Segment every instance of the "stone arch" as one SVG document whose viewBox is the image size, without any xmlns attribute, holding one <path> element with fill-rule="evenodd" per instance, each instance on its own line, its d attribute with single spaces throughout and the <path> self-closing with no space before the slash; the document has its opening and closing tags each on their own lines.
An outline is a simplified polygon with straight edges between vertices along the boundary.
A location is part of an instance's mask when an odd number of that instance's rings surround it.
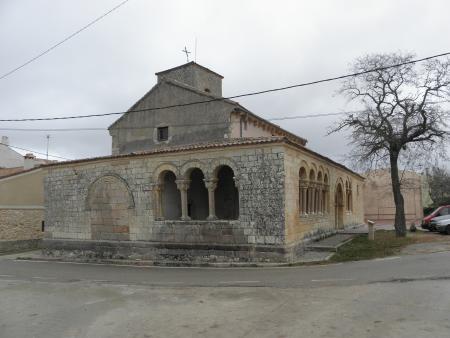
<svg viewBox="0 0 450 338">
<path fill-rule="evenodd" d="M 225 219 L 229 220 L 238 219 L 239 215 L 239 193 L 234 180 L 234 171 L 230 166 L 226 165 L 221 165 L 218 167 L 214 168 L 214 174 L 217 181 L 217 186 L 214 192 L 215 210 L 217 218 L 221 219 Z"/>
<path fill-rule="evenodd" d="M 134 208 L 134 201 L 133 196 L 126 181 L 118 175 L 114 174 L 105 174 L 92 182 L 88 191 L 87 202 L 87 208 L 90 212 L 91 238 L 95 240 L 129 240 L 129 227 L 131 215 L 131 209 Z"/>
<path fill-rule="evenodd" d="M 314 169 L 310 169 L 308 178 L 310 182 L 315 182 L 316 180 L 316 175 Z"/>
<path fill-rule="evenodd" d="M 322 183 L 323 183 L 323 176 L 322 171 L 319 171 L 317 175 L 317 182 Z"/>
<path fill-rule="evenodd" d="M 239 178 L 239 174 L 238 167 L 236 164 L 232 159 L 228 158 L 217 158 L 212 161 L 211 166 L 213 168 L 212 173 L 213 178 L 217 179 L 218 169 L 219 171 L 222 166 L 227 166 L 231 168 L 234 174 L 235 180 L 237 182 Z"/>
<path fill-rule="evenodd" d="M 184 174 L 189 176 L 185 176 L 188 181 L 189 179 L 189 186 L 187 192 L 187 213 L 190 218 L 194 220 L 206 220 L 209 214 L 209 210 L 208 191 L 205 185 L 205 174 L 200 168 L 196 167 L 189 167 Z"/>
<path fill-rule="evenodd" d="M 198 169 L 202 172 L 205 177 L 209 177 L 209 169 L 207 165 L 203 162 L 198 160 L 189 160 L 182 165 L 180 169 L 180 176 L 184 179 L 189 179 L 191 173 L 194 169 Z"/>
<path fill-rule="evenodd" d="M 308 179 L 308 173 L 307 175 L 308 170 L 303 166 L 301 166 L 299 170 L 299 179 L 303 181 L 307 181 Z"/>
<path fill-rule="evenodd" d="M 158 202 L 159 202 L 160 210 L 158 210 L 158 215 L 160 219 L 175 220 L 181 218 L 181 196 L 176 183 L 177 177 L 175 173 L 172 170 L 166 169 L 159 173 L 158 180 L 157 194 L 156 194 L 155 198 L 159 199 Z"/>
<path fill-rule="evenodd" d="M 128 184 L 120 175 L 113 173 L 106 173 L 94 179 L 89 186 L 85 206 L 87 211 L 92 210 L 92 206 L 94 202 L 93 197 L 94 199 L 94 189 L 96 188 L 96 184 L 100 182 L 109 178 L 111 180 L 116 180 L 121 183 L 128 193 L 128 200 L 127 204 L 130 209 L 135 207 L 134 197 Z"/>
<path fill-rule="evenodd" d="M 153 178 L 154 182 L 159 183 L 160 183 L 159 178 L 160 180 L 161 174 L 162 172 L 166 171 L 170 171 L 174 173 L 177 178 L 181 175 L 179 175 L 179 170 L 175 164 L 169 162 L 165 162 L 158 165 L 153 172 Z"/>
</svg>

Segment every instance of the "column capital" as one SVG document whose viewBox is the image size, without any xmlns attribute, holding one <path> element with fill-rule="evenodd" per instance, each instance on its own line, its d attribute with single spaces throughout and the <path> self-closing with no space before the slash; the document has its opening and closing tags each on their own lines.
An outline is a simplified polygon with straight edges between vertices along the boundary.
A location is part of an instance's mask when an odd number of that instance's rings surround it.
<svg viewBox="0 0 450 338">
<path fill-rule="evenodd" d="M 191 180 L 182 179 L 178 179 L 174 181 L 176 182 L 177 188 L 181 191 L 187 191 L 189 187 L 190 181 Z"/>
<path fill-rule="evenodd" d="M 308 186 L 308 182 L 304 181 L 305 180 L 300 180 L 299 186 L 303 189 L 306 189 Z"/>
<path fill-rule="evenodd" d="M 215 190 L 217 188 L 218 180 L 219 179 L 204 179 L 205 185 L 205 187 L 209 190 Z"/>
</svg>

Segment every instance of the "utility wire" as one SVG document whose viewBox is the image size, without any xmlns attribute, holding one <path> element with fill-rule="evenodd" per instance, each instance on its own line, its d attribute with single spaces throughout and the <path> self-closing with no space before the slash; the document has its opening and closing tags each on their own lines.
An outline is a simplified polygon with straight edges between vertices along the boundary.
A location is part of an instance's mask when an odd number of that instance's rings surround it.
<svg viewBox="0 0 450 338">
<path fill-rule="evenodd" d="M 91 127 L 81 127 L 79 128 L 0 128 L 0 130 L 5 131 L 13 131 L 36 132 L 61 132 L 84 131 L 107 131 L 109 128 Z M 357 110 L 355 111 L 349 111 L 329 113 L 319 113 L 315 114 L 299 115 L 279 117 L 269 118 L 265 118 L 265 120 L 270 121 L 280 121 L 322 117 L 343 115 L 358 114 L 366 111 L 364 110 Z M 215 125 L 229 124 L 231 123 L 238 124 L 242 121 L 222 121 L 220 122 L 206 122 L 202 123 L 180 124 L 170 124 L 171 127 L 188 127 L 192 126 Z M 154 128 L 154 126 L 140 126 L 136 127 L 122 127 L 116 128 L 119 130 L 124 130 L 143 129 Z M 434 101 L 427 104 L 435 104 L 448 103 L 448 101 Z"/>
<path fill-rule="evenodd" d="M 9 71 L 0 76 L 0 80 L 1 80 L 40 58 L 54 49 L 58 47 L 67 41 L 79 34 L 83 31 L 87 29 L 105 17 L 122 6 L 130 0 L 125 0 L 97 18 L 81 28 L 70 35 L 42 52 L 24 63 Z"/>
<path fill-rule="evenodd" d="M 146 111 L 150 111 L 174 108 L 200 104 L 234 99 L 237 98 L 245 97 L 286 90 L 294 88 L 310 86 L 313 85 L 362 75 L 377 71 L 380 71 L 415 63 L 421 62 L 432 59 L 450 55 L 450 52 L 447 52 L 418 59 L 383 67 L 374 68 L 366 71 L 359 72 L 313 81 L 288 86 L 265 90 L 232 96 L 226 97 L 215 98 L 207 100 L 197 101 L 187 103 L 141 109 L 118 112 L 98 114 L 78 115 L 74 116 L 52 117 L 34 118 L 12 119 L 0 119 L 0 122 L 14 122 L 37 121 L 45 121 L 62 120 L 86 118 L 119 115 L 127 113 L 132 113 Z"/>
<path fill-rule="evenodd" d="M 15 146 L 14 146 L 0 142 L 0 145 L 3 145 L 11 148 L 30 152 L 41 155 L 46 155 L 44 156 L 48 155 L 45 153 L 40 152 L 33 150 L 28 149 Z M 71 159 L 66 158 L 64 157 L 48 154 L 49 155 L 48 156 L 56 158 L 58 158 L 70 161 Z"/>
<path fill-rule="evenodd" d="M 84 131 L 106 131 L 109 129 L 107 128 L 45 128 L 0 128 L 0 130 L 5 131 L 47 132 L 49 131 L 54 132 L 61 132 Z M 333 116 L 347 114 L 355 114 L 361 111 L 350 111 L 348 112 L 326 113 L 294 116 L 290 116 L 274 118 L 266 119 L 268 121 L 273 121 L 292 120 L 299 119 L 320 117 Z M 224 121 L 220 122 L 206 122 L 202 123 L 180 124 L 170 124 L 171 127 L 187 127 L 191 126 L 214 125 L 219 125 L 232 123 L 237 124 L 242 123 L 239 121 Z M 143 129 L 154 128 L 154 126 L 141 126 L 137 127 L 121 127 L 116 129 L 122 130 L 135 129 Z"/>
</svg>

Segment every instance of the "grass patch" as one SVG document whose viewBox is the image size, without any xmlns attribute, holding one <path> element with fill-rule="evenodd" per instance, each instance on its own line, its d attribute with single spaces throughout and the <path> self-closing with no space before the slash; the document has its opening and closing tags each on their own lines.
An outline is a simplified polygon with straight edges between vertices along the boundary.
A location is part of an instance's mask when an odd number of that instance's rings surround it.
<svg viewBox="0 0 450 338">
<path fill-rule="evenodd" d="M 408 245 L 439 240 L 434 234 L 420 232 L 412 233 L 408 233 L 406 237 L 396 237 L 395 231 L 378 230 L 375 234 L 375 241 L 369 241 L 367 235 L 368 234 L 358 235 L 349 242 L 340 247 L 337 253 L 331 257 L 330 262 L 340 262 L 381 258 L 394 255 L 399 253 L 401 249 Z"/>
</svg>

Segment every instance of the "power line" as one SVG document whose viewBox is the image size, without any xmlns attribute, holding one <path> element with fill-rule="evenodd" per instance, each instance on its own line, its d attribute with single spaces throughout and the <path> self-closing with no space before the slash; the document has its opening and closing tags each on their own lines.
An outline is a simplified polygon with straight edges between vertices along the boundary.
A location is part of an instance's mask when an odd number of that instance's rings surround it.
<svg viewBox="0 0 450 338">
<path fill-rule="evenodd" d="M 15 146 L 14 146 L 0 142 L 0 145 L 3 145 L 11 148 L 20 150 L 30 152 L 37 154 L 46 156 L 47 154 L 45 153 L 40 152 L 33 150 L 28 149 Z M 71 159 L 66 158 L 64 157 L 48 154 L 50 157 L 58 158 L 70 161 Z"/>
<path fill-rule="evenodd" d="M 410 64 L 421 62 L 432 59 L 450 55 L 450 52 L 447 52 L 418 59 L 383 67 L 374 68 L 366 71 L 359 72 L 313 81 L 282 87 L 249 93 L 226 97 L 214 98 L 208 100 L 196 101 L 187 103 L 156 107 L 152 108 L 148 108 L 118 112 L 98 114 L 78 115 L 72 116 L 56 117 L 34 118 L 12 119 L 0 119 L 0 122 L 21 122 L 62 120 L 109 116 L 116 115 L 121 115 L 127 113 L 131 113 L 167 109 L 188 106 L 200 104 L 234 99 L 244 97 L 259 95 L 272 92 L 282 91 L 294 88 L 303 87 L 353 77 L 377 71 L 385 70 Z"/>
<path fill-rule="evenodd" d="M 128 2 L 130 0 L 125 0 L 97 18 L 81 28 L 70 35 L 42 52 L 24 63 L 9 71 L 0 76 L 0 80 L 1 80 L 40 58 L 51 51 L 77 35 L 102 19 Z"/>
<path fill-rule="evenodd" d="M 200 104 L 234 99 L 237 98 L 259 95 L 272 92 L 282 91 L 294 88 L 303 87 L 353 77 L 374 72 L 416 63 L 432 59 L 450 55 L 450 52 L 447 52 L 418 59 L 383 67 L 374 68 L 366 71 L 359 72 L 313 81 L 282 87 L 249 93 L 226 97 L 214 98 L 207 100 L 197 101 L 186 103 L 150 108 L 141 109 L 118 112 L 98 114 L 79 115 L 73 116 L 55 117 L 35 118 L 13 119 L 0 119 L 1 122 L 50 121 L 57 120 L 78 119 L 83 118 L 100 117 L 116 115 L 121 115 L 127 113 L 131 113 L 167 109 L 188 106 Z"/>
<path fill-rule="evenodd" d="M 5 131 L 13 131 L 36 132 L 61 132 L 84 131 L 108 131 L 108 128 L 94 128 L 89 128 L 0 128 L 0 130 Z M 296 119 L 310 118 L 332 116 L 347 114 L 355 114 L 361 111 L 347 111 L 349 112 L 325 113 L 304 115 L 292 116 L 288 116 L 282 117 L 265 119 L 268 121 L 295 120 Z M 171 127 L 187 127 L 191 126 L 214 125 L 228 124 L 231 123 L 237 124 L 242 123 L 239 121 L 224 121 L 220 122 L 206 122 L 202 123 L 180 124 L 170 124 Z M 116 129 L 138 129 L 155 128 L 152 126 L 141 126 L 137 127 L 121 127 Z"/>
<path fill-rule="evenodd" d="M 78 128 L 0 128 L 1 131 L 13 131 L 36 132 L 61 132 L 84 131 L 108 131 L 108 128 L 92 127 L 87 127 L 85 128 L 82 127 Z M 265 120 L 270 121 L 279 121 L 312 118 L 332 116 L 345 115 L 356 114 L 364 112 L 366 110 L 357 110 L 353 111 L 349 111 L 329 113 L 319 113 L 315 114 L 299 115 L 279 117 L 269 118 L 265 118 Z M 179 124 L 170 124 L 171 127 L 187 127 L 191 126 L 214 125 L 228 124 L 233 123 L 237 124 L 242 123 L 239 121 L 223 121 L 219 122 L 207 122 L 201 123 Z M 122 130 L 145 129 L 154 128 L 154 126 L 140 126 L 136 127 L 120 127 L 116 129 Z M 427 104 L 435 104 L 448 103 L 448 101 L 434 101 Z"/>
</svg>

